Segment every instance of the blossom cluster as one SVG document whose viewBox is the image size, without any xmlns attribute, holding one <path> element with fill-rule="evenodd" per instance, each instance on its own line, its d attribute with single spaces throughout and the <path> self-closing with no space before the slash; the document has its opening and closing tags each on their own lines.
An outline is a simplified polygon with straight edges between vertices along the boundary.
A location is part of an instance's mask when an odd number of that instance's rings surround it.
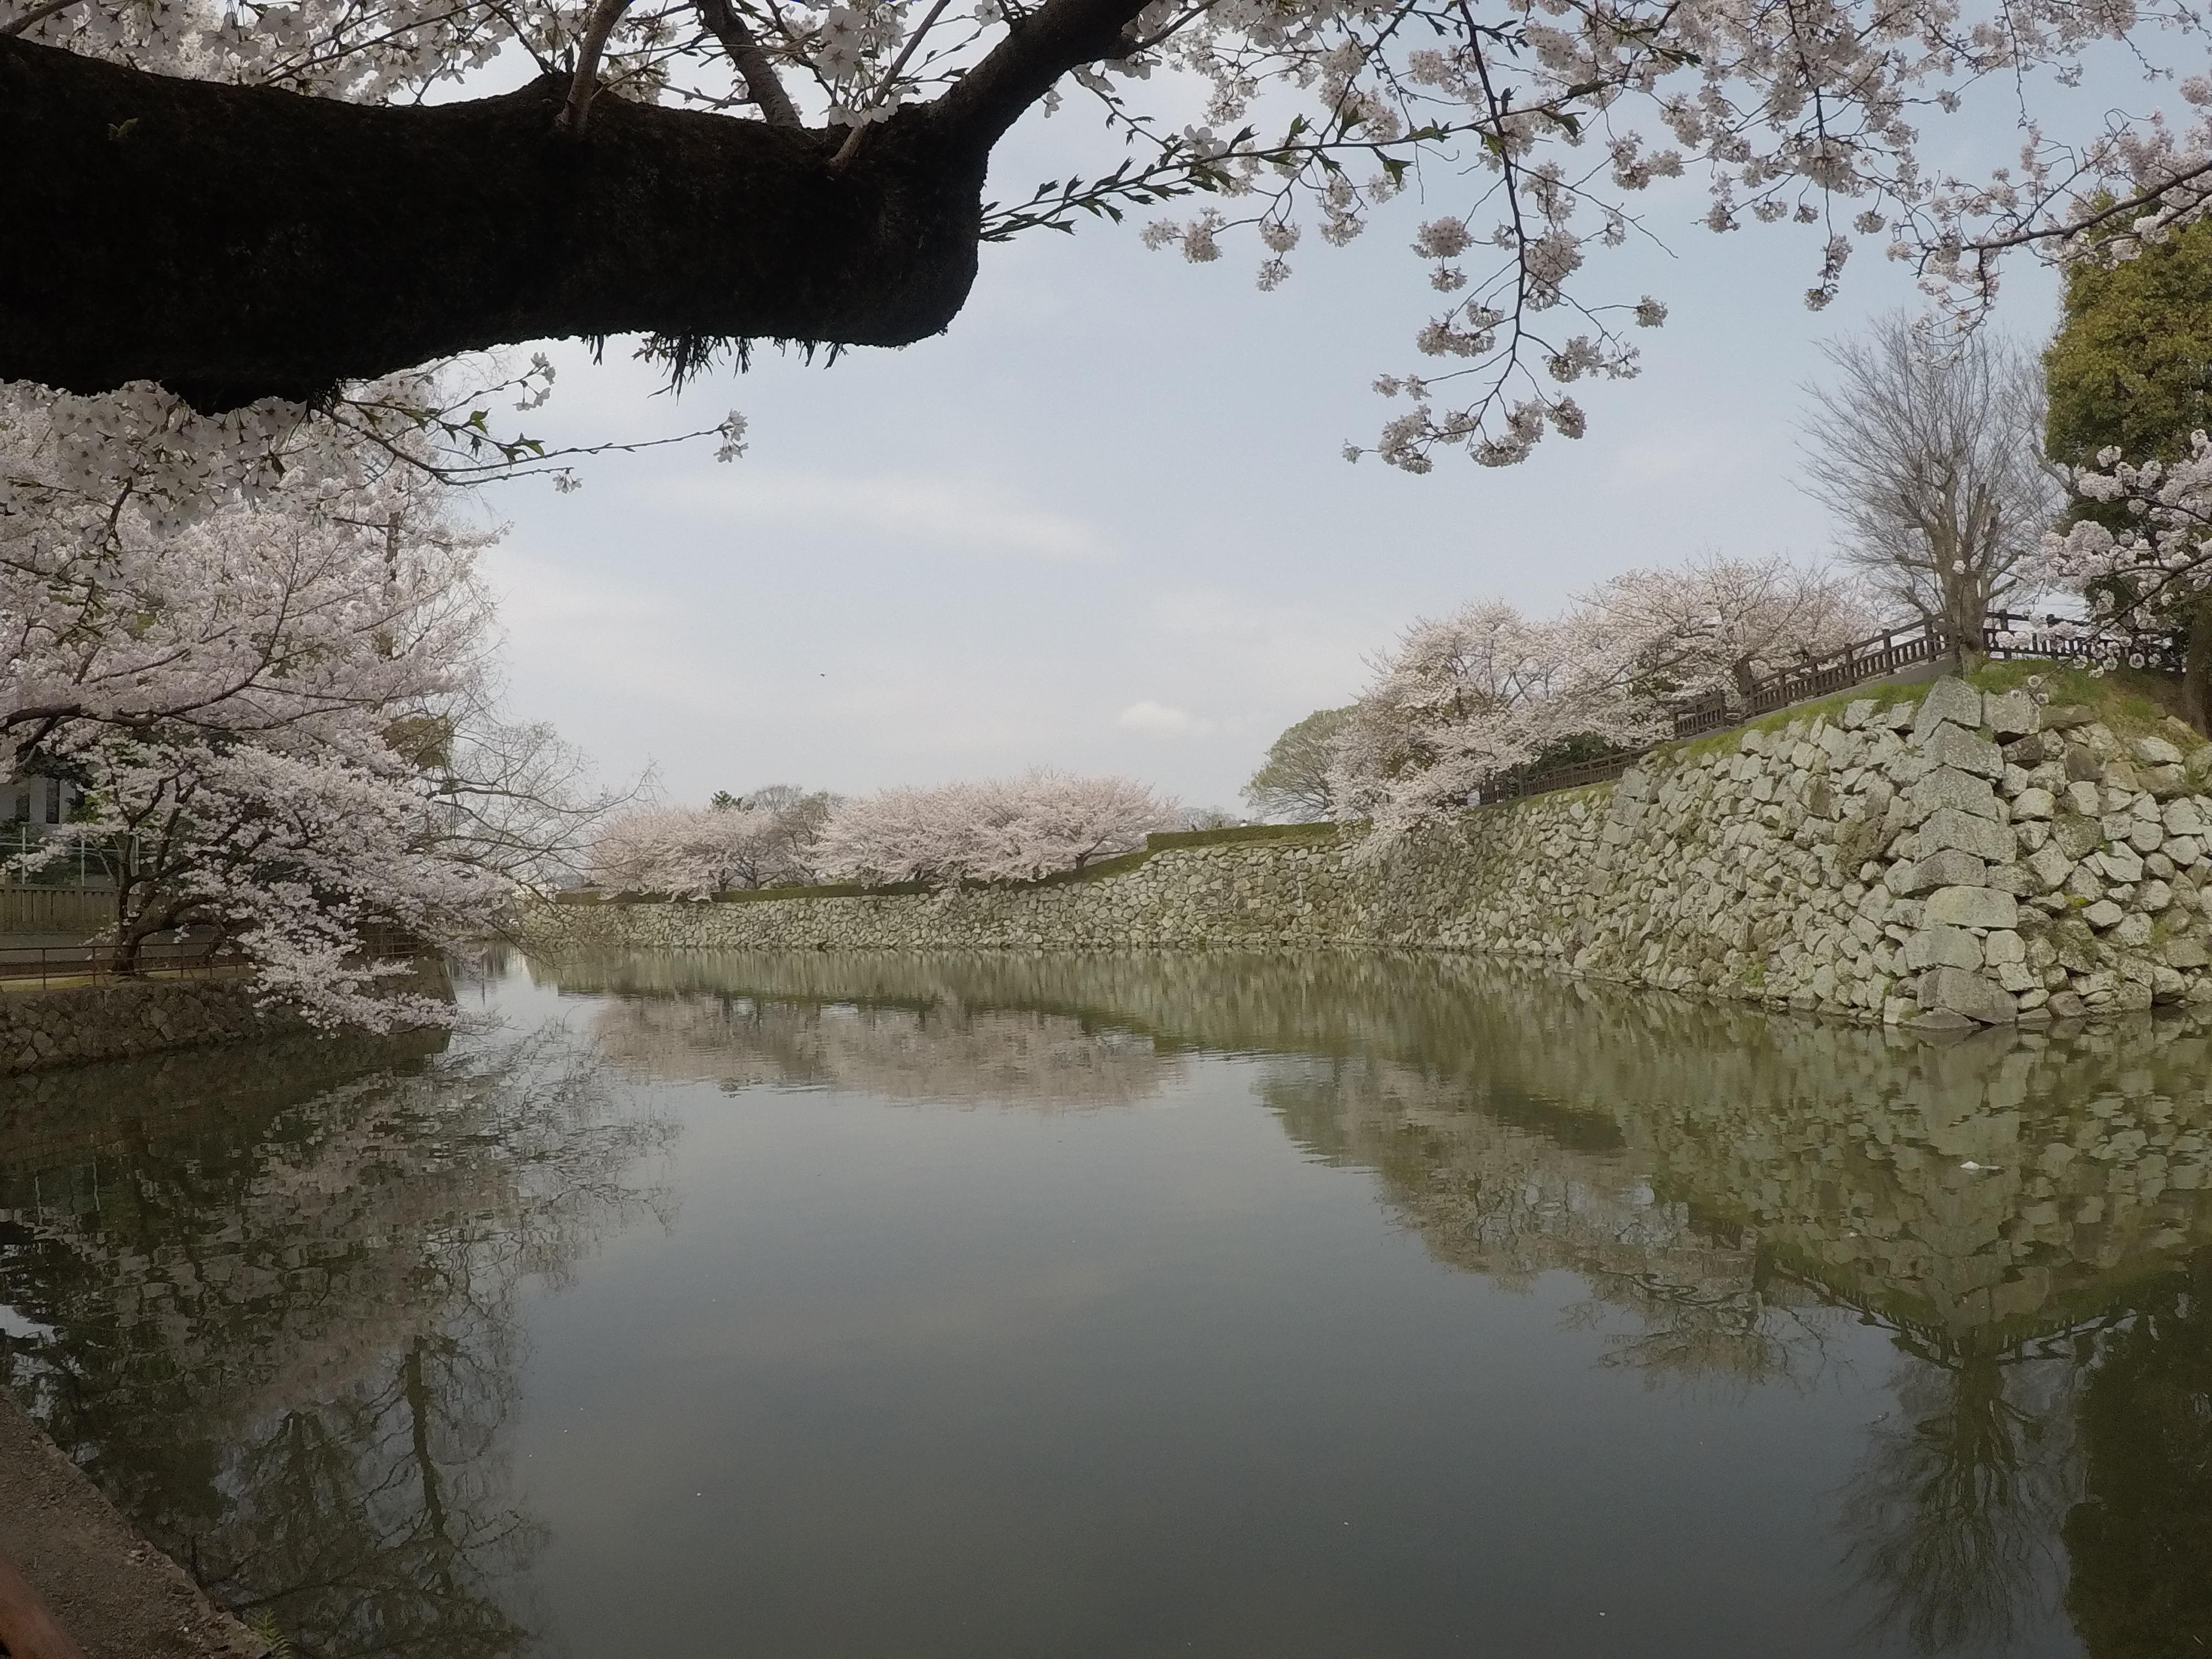
<svg viewBox="0 0 2212 1659">
<path fill-rule="evenodd" d="M 1533 621 L 1500 601 L 1477 602 L 1443 619 L 1417 622 L 1376 665 L 1373 679 L 1333 737 L 1328 790 L 1339 818 L 1371 826 L 1363 850 L 1376 854 L 1421 823 L 1466 806 L 1500 776 L 1579 749 L 1609 750 L 1644 744 L 1667 731 L 1669 708 L 1689 696 L 1738 695 L 1757 674 L 1840 647 L 1866 625 L 1854 594 L 1824 571 L 1798 569 L 1778 559 L 1747 562 L 1708 556 L 1680 569 L 1633 570 L 1601 585 L 1556 618 Z"/>
<path fill-rule="evenodd" d="M 843 802 L 830 815 L 811 851 L 810 861 L 820 879 L 875 884 L 1030 879 L 1081 867 L 1097 859 L 1141 848 L 1148 834 L 1181 827 L 1176 805 L 1139 782 L 1117 776 L 1085 777 L 1040 768 L 1018 778 L 924 787 L 895 787 Z"/>
<path fill-rule="evenodd" d="M 2116 447 L 2100 452 L 2095 467 L 2075 470 L 2071 489 L 2084 501 L 2118 513 L 2084 517 L 2045 537 L 2044 557 L 2054 579 L 2084 593 L 2106 618 L 2132 630 L 2147 633 L 2168 628 L 2183 601 L 2193 604 L 2212 581 L 2212 437 L 2201 431 L 2192 434 L 2191 454 L 2176 461 L 2129 464 Z M 2124 519 L 2118 529 L 2104 520 L 2107 516 Z"/>
<path fill-rule="evenodd" d="M 810 879 L 812 844 L 836 804 L 832 797 L 775 786 L 745 799 L 724 797 L 706 806 L 647 805 L 632 808 L 611 819 L 592 842 L 586 872 L 592 884 L 606 889 L 699 898 L 736 889 L 802 884 Z"/>
<path fill-rule="evenodd" d="M 283 422 L 240 418 L 223 428 L 235 471 L 179 464 L 168 441 L 185 422 L 168 399 L 148 394 L 132 426 L 85 418 L 70 403 L 15 399 L 0 408 L 0 765 L 74 783 L 76 815 L 16 865 L 86 861 L 113 878 L 117 908 L 110 939 L 118 967 L 132 967 L 146 939 L 182 929 L 252 961 L 263 991 L 322 1018 L 384 1025 L 433 1013 L 421 1000 L 374 994 L 391 969 L 369 945 L 377 936 L 446 940 L 490 927 L 514 889 L 572 855 L 580 834 L 611 803 L 580 787 L 580 760 L 544 728 L 508 723 L 498 710 L 490 603 L 476 568 L 487 535 L 457 522 L 450 489 L 368 446 L 316 442 L 289 447 L 283 467 L 262 465 L 285 440 Z"/>
</svg>

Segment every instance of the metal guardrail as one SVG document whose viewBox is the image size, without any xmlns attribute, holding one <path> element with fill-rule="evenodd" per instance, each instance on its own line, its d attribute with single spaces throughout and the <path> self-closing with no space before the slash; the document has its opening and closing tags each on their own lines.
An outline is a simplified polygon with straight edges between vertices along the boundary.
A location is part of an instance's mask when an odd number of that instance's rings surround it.
<svg viewBox="0 0 2212 1659">
<path fill-rule="evenodd" d="M 1758 681 L 1735 702 L 1717 692 L 1678 707 L 1671 715 L 1672 741 L 1694 738 L 1951 655 L 1955 648 L 1950 634 L 1938 624 L 1925 623 L 1871 637 Z M 2179 636 L 2102 633 L 2068 618 L 1993 611 L 1987 616 L 1978 647 L 1983 654 L 2000 659 L 2040 659 L 2179 672 L 2185 657 L 2185 641 Z M 1604 781 L 1619 776 L 1658 744 L 1517 776 L 1507 775 L 1481 789 L 1482 802 L 1513 799 Z"/>
<path fill-rule="evenodd" d="M 127 974 L 114 966 L 112 945 L 98 944 L 52 946 L 0 946 L 0 984 L 49 986 L 58 981 L 79 981 L 150 976 L 192 976 L 230 972 L 246 965 L 244 958 L 232 952 L 214 951 L 201 944 L 157 942 L 140 945 L 135 969 Z"/>
</svg>

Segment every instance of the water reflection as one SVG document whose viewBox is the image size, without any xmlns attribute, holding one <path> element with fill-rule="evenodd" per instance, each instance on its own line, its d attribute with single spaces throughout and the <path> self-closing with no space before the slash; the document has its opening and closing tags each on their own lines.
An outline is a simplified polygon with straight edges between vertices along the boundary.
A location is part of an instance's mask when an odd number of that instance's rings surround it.
<svg viewBox="0 0 2212 1659">
<path fill-rule="evenodd" d="M 775 1000 L 732 995 L 613 1000 L 597 1011 L 590 1024 L 601 1051 L 611 1062 L 652 1078 L 713 1081 L 732 1092 L 758 1085 L 842 1089 L 907 1103 L 1013 1105 L 1045 1111 L 1124 1105 L 1153 1098 L 1176 1079 L 1179 1066 L 1141 1036 L 1092 1027 L 1063 1015 L 1026 1010 L 966 1010 L 954 1000 L 914 1007 Z"/>
<path fill-rule="evenodd" d="M 900 1103 L 1084 1111 L 1099 1133 L 1158 1121 L 1119 1109 L 1201 1097 L 1200 1082 L 1230 1076 L 1312 1163 L 1344 1167 L 1437 1261 L 1507 1287 L 1575 1284 L 1567 1314 L 1611 1370 L 1702 1404 L 1817 1398 L 1880 1342 L 1888 1414 L 1863 1426 L 1823 1510 L 1838 1602 L 1803 1612 L 1882 1651 L 2042 1650 L 2057 1618 L 2099 1659 L 2191 1654 L 2212 1643 L 2212 1039 L 2190 1017 L 1929 1045 L 1899 1034 L 1632 996 L 1442 958 L 855 957 L 612 957 L 529 971 L 581 1001 L 572 1030 L 346 1045 L 312 1041 L 0 1082 L 0 1378 L 141 1524 L 234 1608 L 268 1611 L 302 1656 L 501 1656 L 543 1650 L 522 1583 L 550 1544 L 511 1468 L 532 1284 L 559 1284 L 614 1230 L 668 1216 L 669 1096 L 633 1080 L 829 1091 Z M 1139 1371 L 1173 1353 L 1131 1304 L 1125 1358 Z M 899 1114 L 902 1127 L 981 1131 L 989 1121 Z M 856 1227 L 874 1190 L 852 1186 L 840 1225 Z M 895 1421 L 897 1390 L 885 1383 L 873 1410 Z M 1093 1291 L 1125 1289 L 1102 1260 Z"/>
<path fill-rule="evenodd" d="M 0 1084 L 0 1301 L 15 1310 L 14 1336 L 0 1337 L 0 1380 L 145 1530 L 234 1611 L 272 1620 L 301 1656 L 409 1654 L 453 1659 L 524 1653 L 534 1644 L 513 1590 L 545 1537 L 516 1498 L 501 1441 L 515 1405 L 521 1291 L 529 1279 L 558 1281 L 605 1231 L 665 1201 L 637 1172 L 670 1129 L 620 1100 L 590 1051 L 560 1030 L 471 1039 L 441 1054 L 437 1037 L 335 1043 L 319 1039 L 76 1070 Z"/>
<path fill-rule="evenodd" d="M 608 997 L 596 1018 L 608 1047 L 645 1072 L 728 1082 L 828 1082 L 916 1098 L 1137 1099 L 1187 1049 L 1259 1054 L 1259 1095 L 1313 1158 L 1367 1170 L 1435 1258 L 1510 1285 L 1571 1271 L 1589 1292 L 1572 1316 L 1606 1333 L 1606 1360 L 1661 1387 L 1727 1394 L 1816 1385 L 1852 1322 L 1892 1334 L 1894 1410 L 1869 1428 L 1858 1467 L 1833 1499 L 1839 1559 L 1875 1617 L 1865 1636 L 1931 1651 L 2009 1649 L 2038 1611 L 2063 1605 L 2099 1659 L 2203 1651 L 2212 1634 L 2212 1368 L 2203 1294 L 2212 1276 L 2208 1035 L 2191 1015 L 2045 1033 L 1989 1032 L 1957 1043 L 1547 981 L 1473 962 L 1431 958 L 804 957 L 611 958 L 548 971 L 562 989 Z M 1053 1082 L 1067 1077 L 1115 1079 L 1088 1097 Z"/>
<path fill-rule="evenodd" d="M 2077 1424 L 2084 1454 L 2081 1498 L 2064 1520 L 2064 1543 L 2073 1570 L 2066 1605 L 2090 1650 L 2103 1659 L 2194 1653 L 2212 1644 L 2212 1256 L 2199 1254 L 2186 1271 L 2137 1296 L 2131 1313 L 2103 1336 L 2079 1398 Z"/>
</svg>

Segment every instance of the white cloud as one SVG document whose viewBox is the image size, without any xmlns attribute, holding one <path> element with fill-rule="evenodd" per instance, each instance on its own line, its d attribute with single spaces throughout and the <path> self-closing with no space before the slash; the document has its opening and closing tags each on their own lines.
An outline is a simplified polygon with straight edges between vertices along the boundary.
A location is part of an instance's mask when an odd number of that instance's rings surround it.
<svg viewBox="0 0 2212 1659">
<path fill-rule="evenodd" d="M 1125 729 L 1173 736 L 1203 736 L 1213 729 L 1212 721 L 1199 720 L 1185 711 L 1148 699 L 1133 703 L 1121 712 L 1115 723 Z"/>
</svg>

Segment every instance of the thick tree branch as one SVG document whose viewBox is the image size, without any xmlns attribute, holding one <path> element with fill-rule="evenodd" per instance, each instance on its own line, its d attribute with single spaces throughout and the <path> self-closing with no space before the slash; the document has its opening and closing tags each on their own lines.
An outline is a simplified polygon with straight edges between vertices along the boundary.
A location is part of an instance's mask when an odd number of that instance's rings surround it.
<svg viewBox="0 0 2212 1659">
<path fill-rule="evenodd" d="M 369 106 L 276 90 L 158 76 L 14 39 L 0 40 L 0 216 L 16 257 L 0 261 L 0 376 L 87 393 L 150 380 L 213 411 L 271 396 L 309 402 L 338 386 L 463 352 L 550 337 L 629 334 L 896 346 L 943 331 L 966 301 L 976 269 L 981 187 L 991 146 L 1071 68 L 1121 56 L 1142 0 L 1048 0 L 936 103 L 896 111 L 846 167 L 830 165 L 844 133 L 805 128 L 727 0 L 698 0 L 702 16 L 730 48 L 765 118 L 757 121 L 593 97 L 588 124 L 562 119 L 597 77 L 550 76 L 505 97 L 444 106 Z M 621 0 L 603 0 L 592 21 L 601 45 Z"/>
<path fill-rule="evenodd" d="M 1142 10 L 1146 0 L 1049 0 L 1037 10 L 1011 22 L 1006 36 L 969 73 L 931 106 L 938 119 L 988 149 L 1066 72 L 1085 64 L 1121 58 L 1133 46 L 1124 33 Z"/>
<path fill-rule="evenodd" d="M 745 85 L 746 90 L 765 120 L 771 125 L 796 127 L 802 125 L 801 118 L 787 94 L 767 54 L 744 21 L 737 16 L 727 0 L 695 0 L 702 22 L 721 44 Z"/>
<path fill-rule="evenodd" d="M 925 110 L 902 111 L 881 126 L 864 157 L 834 178 L 826 166 L 841 134 L 600 99 L 583 135 L 554 131 L 569 87 L 556 76 L 499 99 L 438 106 L 380 107 L 148 74 L 21 41 L 0 40 L 0 216 L 15 256 L 0 261 L 0 375 L 87 392 L 152 380 L 213 410 L 269 395 L 309 400 L 336 386 L 460 352 L 547 337 L 641 332 L 871 345 L 902 345 L 943 330 L 966 300 L 975 272 L 986 148 L 942 131 Z"/>
</svg>

